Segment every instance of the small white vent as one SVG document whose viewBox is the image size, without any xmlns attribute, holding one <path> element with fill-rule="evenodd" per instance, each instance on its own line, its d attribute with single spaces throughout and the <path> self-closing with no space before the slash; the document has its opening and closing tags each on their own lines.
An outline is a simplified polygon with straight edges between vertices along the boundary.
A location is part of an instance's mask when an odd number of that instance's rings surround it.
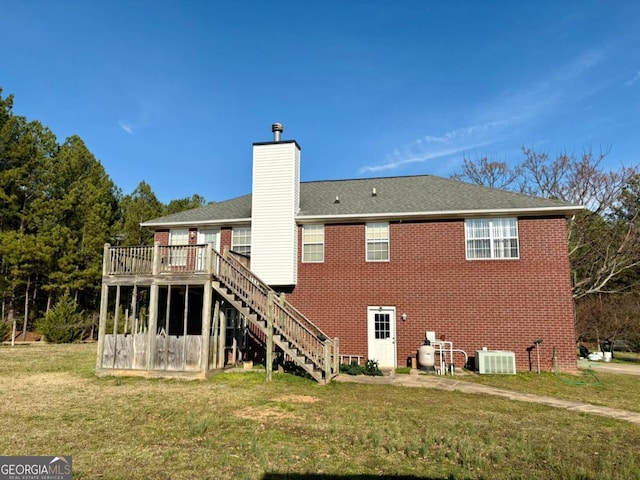
<svg viewBox="0 0 640 480">
<path fill-rule="evenodd" d="M 515 352 L 495 350 L 480 350 L 476 352 L 475 360 L 476 370 L 481 374 L 516 374 Z"/>
</svg>

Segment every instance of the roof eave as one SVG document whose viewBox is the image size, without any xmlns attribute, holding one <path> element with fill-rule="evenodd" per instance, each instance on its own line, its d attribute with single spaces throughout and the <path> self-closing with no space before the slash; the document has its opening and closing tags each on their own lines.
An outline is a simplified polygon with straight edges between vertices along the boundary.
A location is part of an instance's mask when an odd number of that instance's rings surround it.
<svg viewBox="0 0 640 480">
<path fill-rule="evenodd" d="M 565 206 L 561 207 L 544 207 L 493 209 L 483 209 L 425 212 L 398 212 L 378 213 L 344 214 L 330 215 L 326 214 L 320 215 L 296 215 L 296 221 L 301 223 L 314 222 L 345 222 L 379 220 L 420 219 L 451 219 L 494 216 L 510 216 L 527 217 L 553 215 L 569 217 L 584 209 L 584 206 Z M 244 225 L 252 223 L 250 217 L 238 218 L 194 221 L 162 222 L 149 221 L 141 223 L 142 227 L 154 228 L 191 227 L 206 227 Z"/>
<path fill-rule="evenodd" d="M 208 226 L 226 226 L 239 225 L 251 223 L 251 218 L 233 218 L 231 219 L 225 219 L 205 220 L 195 221 L 161 222 L 148 221 L 140 224 L 142 227 L 155 228 L 187 227 Z"/>
<path fill-rule="evenodd" d="M 311 222 L 332 221 L 336 222 L 382 220 L 413 219 L 451 219 L 494 216 L 513 216 L 524 217 L 545 216 L 549 215 L 571 217 L 585 208 L 582 206 L 565 206 L 561 207 L 545 207 L 494 209 L 482 209 L 428 212 L 399 212 L 359 214 L 317 215 L 297 215 L 295 220 L 302 223 Z"/>
</svg>

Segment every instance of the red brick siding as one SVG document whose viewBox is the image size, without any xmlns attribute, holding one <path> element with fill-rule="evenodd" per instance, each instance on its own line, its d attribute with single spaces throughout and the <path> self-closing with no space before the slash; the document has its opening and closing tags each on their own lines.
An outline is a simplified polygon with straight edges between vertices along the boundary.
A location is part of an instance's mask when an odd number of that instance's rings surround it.
<svg viewBox="0 0 640 480">
<path fill-rule="evenodd" d="M 154 234 L 154 242 L 158 242 L 162 245 L 169 245 L 170 234 L 170 230 L 157 230 Z M 188 244 L 193 245 L 197 244 L 197 240 L 198 240 L 197 236 L 198 228 L 189 228 Z"/>
<path fill-rule="evenodd" d="M 154 234 L 154 242 L 158 242 L 162 245 L 168 245 L 169 243 L 169 230 L 156 230 Z"/>
<path fill-rule="evenodd" d="M 223 252 L 225 247 L 231 248 L 232 234 L 232 228 L 229 227 L 225 228 L 224 227 L 221 229 L 220 242 L 220 250 L 221 254 Z"/>
<path fill-rule="evenodd" d="M 390 262 L 365 262 L 365 224 L 325 225 L 325 263 L 299 263 L 298 284 L 288 298 L 296 307 L 332 337 L 340 337 L 341 352 L 367 356 L 367 306 L 395 306 L 397 314 L 397 363 L 402 366 L 422 343 L 426 330 L 434 330 L 439 338 L 454 341 L 454 348 L 464 349 L 470 356 L 483 347 L 515 351 L 518 370 L 529 370 L 528 349 L 537 338 L 545 340 L 540 348 L 541 366 L 549 371 L 553 366 L 553 352 L 555 347 L 560 370 L 576 370 L 574 322 L 566 238 L 566 222 L 563 218 L 519 219 L 520 260 L 465 260 L 464 221 L 392 223 L 390 227 Z M 407 313 L 407 320 L 402 322 L 401 313 Z M 462 355 L 455 362 L 462 364 Z"/>
</svg>

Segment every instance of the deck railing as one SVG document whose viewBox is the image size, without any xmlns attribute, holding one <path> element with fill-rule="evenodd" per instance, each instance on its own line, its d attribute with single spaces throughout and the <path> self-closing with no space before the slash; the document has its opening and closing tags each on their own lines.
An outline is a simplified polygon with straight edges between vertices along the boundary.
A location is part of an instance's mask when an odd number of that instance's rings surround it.
<svg viewBox="0 0 640 480">
<path fill-rule="evenodd" d="M 337 341 L 331 339 L 301 313 L 257 277 L 228 251 L 223 255 L 216 251 L 211 244 L 202 245 L 162 246 L 158 243 L 152 246 L 124 247 L 111 247 L 108 243 L 104 247 L 103 274 L 106 276 L 192 274 L 210 274 L 242 302 L 273 326 L 274 333 L 281 336 L 324 372 L 326 381 L 337 374 L 339 362 Z"/>
<path fill-rule="evenodd" d="M 151 275 L 153 272 L 154 256 L 154 246 L 112 247 L 107 244 L 105 248 L 103 263 L 104 269 L 103 271 L 104 275 Z"/>
<path fill-rule="evenodd" d="M 153 246 L 113 247 L 105 244 L 103 271 L 104 275 L 149 275 L 171 273 L 185 274 L 200 273 L 213 273 L 206 264 L 207 250 L 212 247 L 206 244 L 196 245 L 161 246 L 157 244 Z"/>
</svg>

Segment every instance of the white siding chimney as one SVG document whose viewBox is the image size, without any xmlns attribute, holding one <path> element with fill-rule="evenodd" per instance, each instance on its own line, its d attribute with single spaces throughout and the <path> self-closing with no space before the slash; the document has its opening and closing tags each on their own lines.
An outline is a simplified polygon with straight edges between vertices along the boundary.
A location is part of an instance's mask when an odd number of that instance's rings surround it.
<svg viewBox="0 0 640 480">
<path fill-rule="evenodd" d="M 295 217 L 299 209 L 300 157 L 300 148 L 295 141 L 280 141 L 281 124 L 274 124 L 273 130 L 275 137 L 275 142 L 253 143 L 253 169 L 251 243 L 251 270 L 269 285 L 295 285 L 297 281 L 297 266 L 298 238 Z"/>
</svg>

